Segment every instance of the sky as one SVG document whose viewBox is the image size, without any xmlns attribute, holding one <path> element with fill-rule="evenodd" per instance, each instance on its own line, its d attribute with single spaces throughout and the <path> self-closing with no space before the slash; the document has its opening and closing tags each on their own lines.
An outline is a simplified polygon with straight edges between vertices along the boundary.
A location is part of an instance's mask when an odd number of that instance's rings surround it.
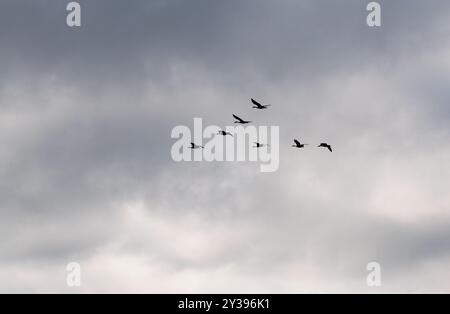
<svg viewBox="0 0 450 314">
<path fill-rule="evenodd" d="M 367 0 L 233 0 L 221 1 L 199 0 L 81 0 L 82 27 L 70 29 L 66 24 L 66 0 L 1 0 L 0 9 L 0 285 L 1 293 L 355 293 L 450 292 L 450 146 L 450 88 L 450 2 L 446 0 L 411 0 L 379 1 L 382 8 L 382 27 L 367 27 Z M 268 126 L 280 127 L 280 168 L 274 173 L 260 173 L 258 163 L 220 162 L 173 162 L 171 130 L 178 125 L 193 126 L 193 118 L 200 117 L 205 125 L 233 126 L 232 112 Z M 66 264 L 76 261 L 81 267 L 81 287 L 68 287 Z M 368 287 L 366 265 L 375 261 L 381 266 L 381 287 Z M 333 145 L 333 154 L 313 146 L 300 151 L 291 148 L 293 137 L 312 144 L 325 141 Z M 268 111 L 257 111 L 251 108 L 250 97 L 272 105 Z"/>
</svg>

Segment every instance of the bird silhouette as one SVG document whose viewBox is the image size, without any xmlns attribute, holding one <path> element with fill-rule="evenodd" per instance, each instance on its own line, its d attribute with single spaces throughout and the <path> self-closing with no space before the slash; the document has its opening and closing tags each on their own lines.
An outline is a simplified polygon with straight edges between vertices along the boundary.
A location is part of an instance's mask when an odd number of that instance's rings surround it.
<svg viewBox="0 0 450 314">
<path fill-rule="evenodd" d="M 252 108 L 259 109 L 261 110 L 266 109 L 270 106 L 272 105 L 263 105 L 258 102 L 252 98 L 251 101 L 254 105 Z"/>
<path fill-rule="evenodd" d="M 204 147 L 199 145 L 195 145 L 197 144 L 191 142 L 191 146 L 190 149 L 201 149 L 199 148 L 204 149 Z"/>
<path fill-rule="evenodd" d="M 233 114 L 233 117 L 238 121 L 233 122 L 239 124 L 248 124 L 252 122 L 253 121 L 246 121 L 237 116 L 238 115 Z"/>
<path fill-rule="evenodd" d="M 233 135 L 231 133 L 221 130 L 216 134 L 219 135 L 225 136 L 229 135 L 233 137 Z"/>
<path fill-rule="evenodd" d="M 262 144 L 258 142 L 254 142 L 255 145 L 257 145 L 253 147 L 256 148 L 268 147 L 271 145 L 266 144 Z"/>
<path fill-rule="evenodd" d="M 306 145 L 310 145 L 308 144 L 302 144 L 296 139 L 294 139 L 295 145 L 292 145 L 292 147 L 299 148 L 304 148 Z"/>
<path fill-rule="evenodd" d="M 318 147 L 326 148 L 331 152 L 333 152 L 332 148 L 329 144 L 325 143 L 321 143 Z"/>
</svg>

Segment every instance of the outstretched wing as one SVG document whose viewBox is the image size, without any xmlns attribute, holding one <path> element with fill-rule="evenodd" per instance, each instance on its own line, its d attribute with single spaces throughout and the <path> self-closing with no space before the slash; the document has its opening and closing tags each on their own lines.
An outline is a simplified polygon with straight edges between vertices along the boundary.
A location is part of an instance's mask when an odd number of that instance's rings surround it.
<svg viewBox="0 0 450 314">
<path fill-rule="evenodd" d="M 258 107 L 262 108 L 263 107 L 260 103 L 253 99 L 251 99 L 252 103 Z"/>
<path fill-rule="evenodd" d="M 294 139 L 295 144 L 298 146 L 302 145 L 301 144 L 297 139 Z"/>
<path fill-rule="evenodd" d="M 241 122 L 244 122 L 242 119 L 237 116 L 233 114 L 233 117 L 237 120 Z"/>
<path fill-rule="evenodd" d="M 334 152 L 333 151 L 330 145 L 328 145 L 327 148 L 328 148 L 330 152 Z"/>
</svg>

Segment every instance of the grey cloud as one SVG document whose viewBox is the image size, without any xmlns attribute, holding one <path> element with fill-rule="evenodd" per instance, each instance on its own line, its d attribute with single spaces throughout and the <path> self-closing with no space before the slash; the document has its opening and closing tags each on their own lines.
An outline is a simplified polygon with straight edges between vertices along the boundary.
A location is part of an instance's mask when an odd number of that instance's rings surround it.
<svg viewBox="0 0 450 314">
<path fill-rule="evenodd" d="M 271 82 L 278 82 L 289 77 L 310 79 L 322 73 L 341 69 L 345 71 L 352 67 L 358 68 L 386 57 L 398 57 L 398 48 L 408 44 L 410 49 L 420 49 L 422 40 L 433 41 L 430 32 L 434 19 L 439 19 L 448 5 L 445 1 L 435 1 L 432 7 L 420 1 L 412 1 L 399 3 L 383 2 L 386 13 L 383 21 L 389 28 L 374 31 L 365 27 L 365 3 L 360 1 L 348 1 L 344 4 L 333 1 L 286 1 L 277 3 L 270 1 L 236 1 L 216 2 L 195 0 L 191 1 L 134 1 L 128 4 L 122 1 L 96 2 L 88 1 L 82 2 L 84 27 L 73 32 L 64 27 L 65 2 L 56 3 L 21 1 L 7 1 L 3 10 L 1 39 L 8 42 L 7 54 L 15 67 L 35 70 L 40 74 L 61 74 L 62 79 L 77 78 L 79 83 L 87 80 L 98 87 L 105 80 L 133 80 L 136 85 L 144 77 L 162 79 L 170 74 L 170 66 L 179 62 L 206 68 L 215 77 L 222 77 L 226 80 L 248 81 L 255 74 Z M 8 29 L 14 29 L 13 35 Z"/>
<path fill-rule="evenodd" d="M 449 256 L 448 205 L 445 188 L 450 179 L 446 164 L 450 151 L 441 145 L 448 137 L 446 102 L 449 98 L 445 84 L 449 69 L 445 56 L 449 48 L 442 36 L 447 27 L 448 1 L 383 1 L 383 27 L 376 31 L 365 26 L 365 1 L 131 1 L 82 1 L 83 27 L 72 31 L 65 26 L 65 3 L 60 1 L 6 1 L 0 4 L 1 73 L 0 78 L 0 177 L 0 235 L 4 240 L 0 246 L 0 291 L 65 291 L 64 263 L 75 260 L 83 264 L 87 292 L 141 291 L 162 292 L 240 292 L 365 291 L 365 264 L 378 259 L 386 273 L 386 292 L 411 290 L 407 277 L 416 272 L 423 282 L 416 290 L 450 289 L 434 282 L 439 273 L 428 266 L 431 262 L 444 274 Z M 230 125 L 232 112 L 265 124 L 281 125 L 281 164 L 278 173 L 260 174 L 257 165 L 246 163 L 175 163 L 170 159 L 171 128 L 180 124 L 191 126 L 193 117 L 202 117 L 205 124 Z M 292 151 L 289 146 L 293 137 L 299 137 L 312 144 L 326 140 L 336 148 L 332 155 L 316 150 Z M 249 97 L 257 97 L 274 105 L 265 113 L 251 111 Z"/>
</svg>

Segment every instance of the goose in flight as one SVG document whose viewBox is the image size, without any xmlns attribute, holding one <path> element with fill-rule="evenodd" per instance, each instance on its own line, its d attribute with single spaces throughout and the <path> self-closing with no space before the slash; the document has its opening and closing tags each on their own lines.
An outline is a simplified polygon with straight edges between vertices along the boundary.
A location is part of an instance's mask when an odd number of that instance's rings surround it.
<svg viewBox="0 0 450 314">
<path fill-rule="evenodd" d="M 228 135 L 233 137 L 233 135 L 231 133 L 221 130 L 216 134 L 219 135 L 226 136 Z"/>
<path fill-rule="evenodd" d="M 256 148 L 268 147 L 271 145 L 266 144 L 262 144 L 258 142 L 254 142 L 255 145 L 257 145 L 253 147 Z"/>
<path fill-rule="evenodd" d="M 197 144 L 191 142 L 191 146 L 190 149 L 201 149 L 199 148 L 204 149 L 204 147 L 199 145 L 195 145 Z"/>
<path fill-rule="evenodd" d="M 331 152 L 333 151 L 331 146 L 329 144 L 325 143 L 321 143 L 318 147 L 326 148 Z"/>
<path fill-rule="evenodd" d="M 235 123 L 242 124 L 247 124 L 253 122 L 251 121 L 246 121 L 242 119 L 236 115 L 233 114 L 233 117 L 238 121 L 233 122 Z"/>
<path fill-rule="evenodd" d="M 254 105 L 253 108 L 263 110 L 261 109 L 266 109 L 270 106 L 272 105 L 263 105 L 258 102 L 252 98 L 251 101 L 253 104 Z"/>
<path fill-rule="evenodd" d="M 294 139 L 295 145 L 292 145 L 292 147 L 299 148 L 304 148 L 306 145 L 310 145 L 308 144 L 302 144 L 296 139 Z"/>
</svg>

